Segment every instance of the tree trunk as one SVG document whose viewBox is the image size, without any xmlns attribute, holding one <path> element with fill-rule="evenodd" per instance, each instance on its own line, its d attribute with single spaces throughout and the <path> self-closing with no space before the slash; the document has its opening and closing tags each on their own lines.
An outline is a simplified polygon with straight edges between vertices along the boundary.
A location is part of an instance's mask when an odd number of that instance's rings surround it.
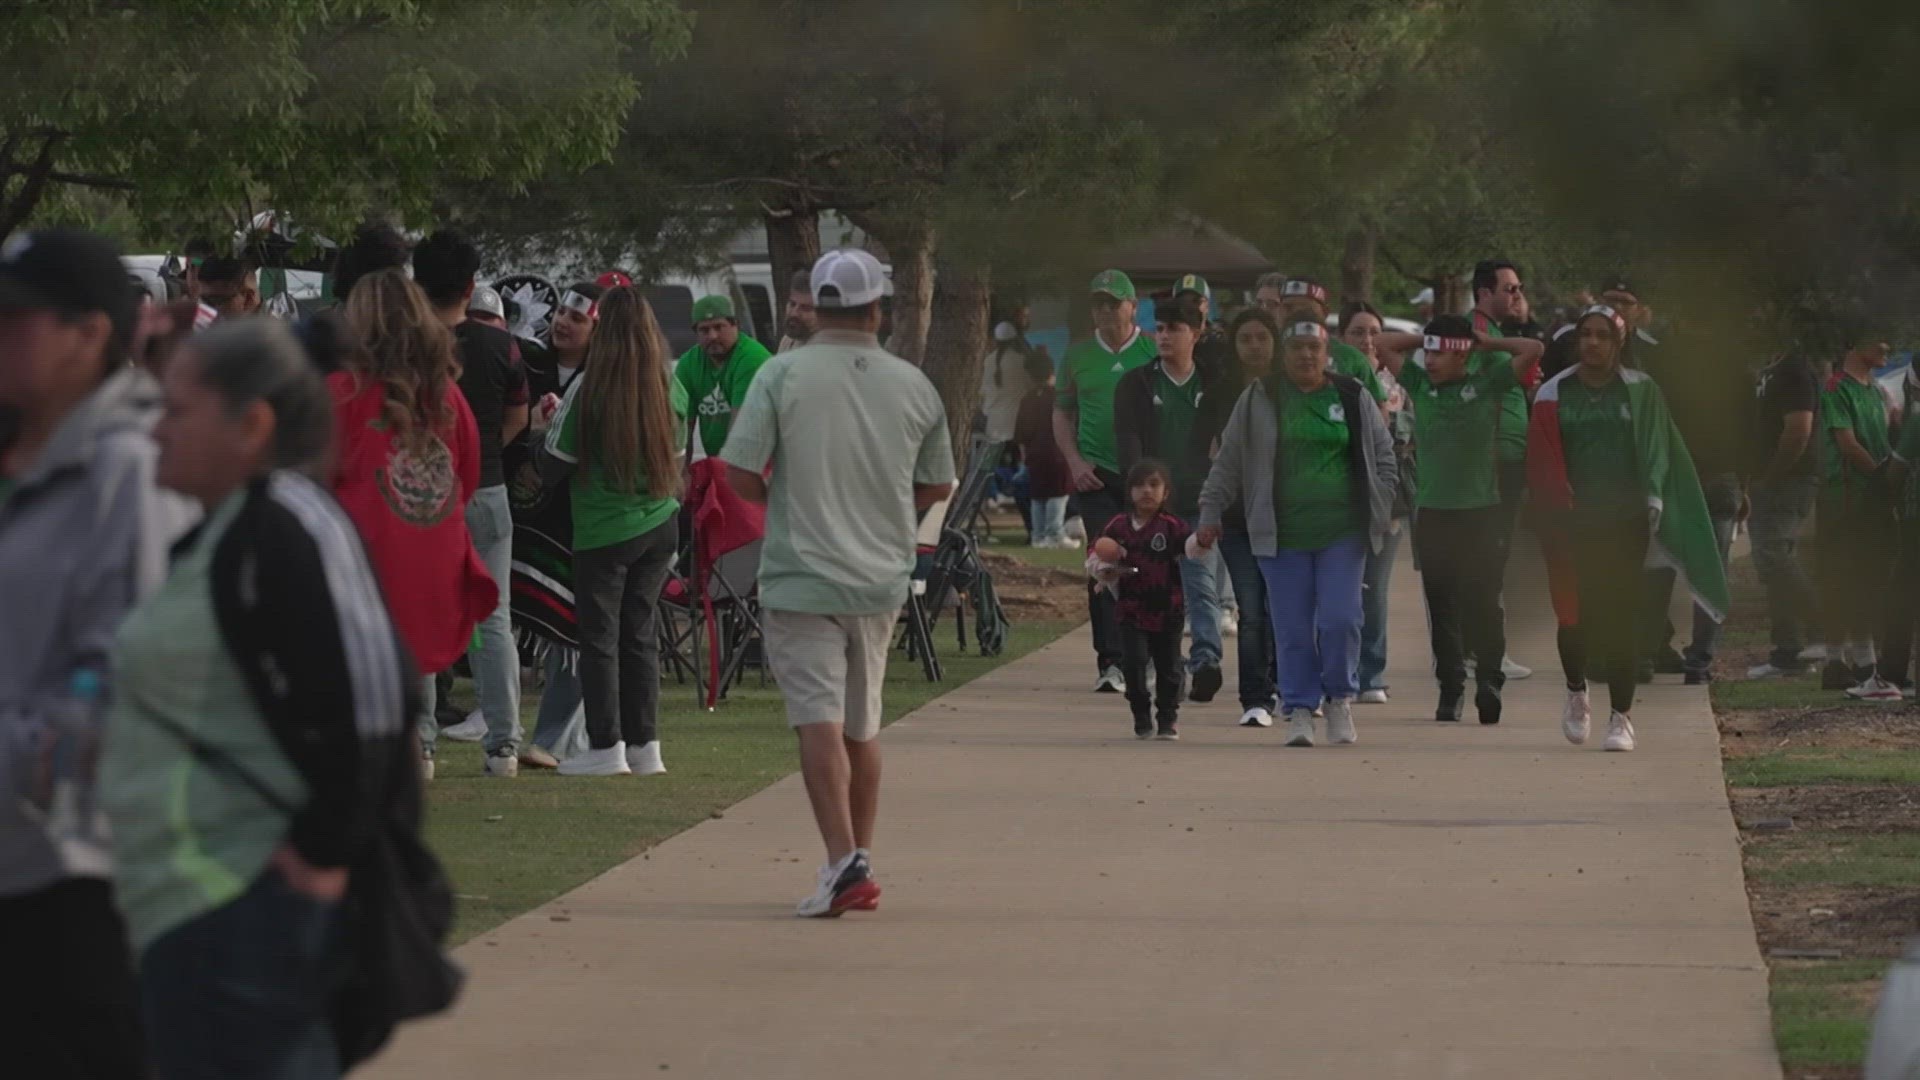
<svg viewBox="0 0 1920 1080">
<path fill-rule="evenodd" d="M 1434 310 L 1436 314 L 1463 313 L 1472 306 L 1468 297 L 1468 282 L 1456 275 L 1447 274 L 1438 278 L 1435 285 L 1435 303 Z"/>
<path fill-rule="evenodd" d="M 1378 234 L 1376 229 L 1370 225 L 1356 227 L 1349 231 L 1346 238 L 1341 270 L 1341 299 L 1343 305 L 1359 301 L 1371 301 Z"/>
<path fill-rule="evenodd" d="M 773 282 L 772 295 L 775 325 L 779 326 L 790 280 L 795 271 L 810 269 L 821 255 L 821 244 L 818 211 L 809 205 L 783 207 L 769 207 L 764 217 Z"/>
<path fill-rule="evenodd" d="M 934 295 L 934 264 L 935 236 L 931 226 L 916 222 L 894 234 L 879 236 L 887 246 L 893 270 L 892 331 L 887 350 L 917 365 L 923 362 L 927 347 Z"/>
<path fill-rule="evenodd" d="M 941 272 L 938 286 L 932 290 L 931 315 L 923 368 L 944 402 L 957 467 L 964 468 L 974 417 L 978 410 L 983 363 L 987 352 L 989 335 L 990 271 L 983 269 L 948 267 Z"/>
</svg>

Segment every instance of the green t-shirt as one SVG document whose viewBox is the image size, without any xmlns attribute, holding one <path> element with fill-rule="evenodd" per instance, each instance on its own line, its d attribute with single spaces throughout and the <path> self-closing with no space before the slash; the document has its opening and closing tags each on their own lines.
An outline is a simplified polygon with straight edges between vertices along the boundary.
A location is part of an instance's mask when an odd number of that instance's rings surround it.
<svg viewBox="0 0 1920 1080">
<path fill-rule="evenodd" d="M 1470 357 L 1466 376 L 1445 384 L 1435 384 L 1421 365 L 1407 362 L 1399 374 L 1414 415 L 1414 444 L 1419 466 L 1416 507 L 1430 509 L 1470 509 L 1496 505 L 1501 501 L 1498 471 L 1500 422 L 1508 390 L 1519 385 L 1510 362 L 1474 364 Z"/>
<path fill-rule="evenodd" d="M 1558 416 L 1568 477 L 1576 507 L 1584 511 L 1629 512 L 1646 506 L 1646 493 L 1639 473 L 1629 392 L 1624 381 L 1617 377 L 1596 390 L 1571 377 L 1561 381 Z"/>
<path fill-rule="evenodd" d="M 735 413 L 744 402 L 748 388 L 771 354 L 758 340 L 743 334 L 724 363 L 716 366 L 698 345 L 679 357 L 674 378 L 684 389 L 692 409 L 697 415 L 701 447 L 707 456 L 717 456 L 723 448 Z"/>
<path fill-rule="evenodd" d="M 1375 401 L 1383 403 L 1388 399 L 1389 393 L 1380 381 L 1373 365 L 1366 355 L 1356 348 L 1343 342 L 1333 341 L 1329 343 L 1329 367 L 1337 373 L 1359 380 Z"/>
<path fill-rule="evenodd" d="M 1119 467 L 1113 413 L 1115 390 L 1120 379 L 1128 372 L 1157 359 L 1157 347 L 1148 335 L 1136 332 L 1132 340 L 1117 352 L 1109 350 L 1097 335 L 1068 348 L 1062 367 L 1063 378 L 1056 394 L 1056 407 L 1070 412 L 1077 411 L 1077 440 L 1080 453 L 1090 464 L 1109 471 L 1117 471 Z"/>
<path fill-rule="evenodd" d="M 1288 550 L 1318 550 L 1354 533 L 1359 526 L 1353 503 L 1350 461 L 1351 428 L 1337 390 L 1330 385 L 1305 395 L 1288 384 L 1281 384 L 1278 416 L 1281 469 L 1276 471 L 1275 502 L 1279 547 Z"/>
<path fill-rule="evenodd" d="M 1844 494 L 1850 485 L 1857 486 L 1872 482 L 1843 458 L 1832 433 L 1839 429 L 1850 429 L 1859 443 L 1876 461 L 1884 460 L 1890 452 L 1888 415 L 1886 400 L 1877 383 L 1862 383 L 1842 373 L 1821 396 L 1821 423 L 1826 432 L 1825 477 L 1826 492 L 1831 495 Z"/>
<path fill-rule="evenodd" d="M 612 486 L 597 462 L 591 468 L 576 471 L 572 480 L 571 511 L 574 531 L 573 546 L 576 551 L 592 550 L 621 543 L 653 530 L 673 518 L 680 508 L 679 499 L 655 497 L 648 493 L 644 468 L 638 474 L 635 492 L 629 493 Z M 578 464 L 580 416 L 577 399 L 583 379 L 574 385 L 563 403 L 549 450 L 565 461 Z M 676 445 L 684 445 L 684 422 L 688 409 L 687 389 L 676 379 L 670 381 L 672 409 L 676 417 L 675 431 Z"/>
<path fill-rule="evenodd" d="M 1158 424 L 1158 443 L 1161 459 L 1168 464 L 1173 474 L 1173 494 L 1169 509 L 1177 516 L 1191 519 L 1197 512 L 1200 486 L 1204 483 L 1206 473 L 1195 471 L 1204 466 L 1204 460 L 1190 452 L 1193 432 L 1198 413 L 1201 385 L 1197 369 L 1191 373 L 1184 384 L 1176 383 L 1161 369 L 1155 371 L 1152 381 Z"/>
</svg>

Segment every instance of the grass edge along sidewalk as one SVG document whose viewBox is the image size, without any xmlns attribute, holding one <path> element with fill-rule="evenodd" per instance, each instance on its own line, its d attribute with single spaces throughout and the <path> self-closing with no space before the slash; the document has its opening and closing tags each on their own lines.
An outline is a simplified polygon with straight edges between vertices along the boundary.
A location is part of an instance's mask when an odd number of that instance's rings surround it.
<svg viewBox="0 0 1920 1080">
<path fill-rule="evenodd" d="M 711 715 L 697 708 L 692 687 L 675 685 L 668 677 L 662 693 L 662 729 L 667 775 L 649 778 L 562 778 L 550 772 L 525 770 L 513 780 L 486 778 L 478 745 L 440 741 L 437 778 L 428 787 L 427 842 L 444 862 L 458 899 L 453 944 L 460 944 L 568 892 L 797 771 L 798 761 L 778 690 L 750 674 Z M 1032 621 L 1014 625 L 1001 656 L 956 655 L 950 621 L 936 633 L 947 676 L 933 684 L 897 650 L 888 667 L 884 720 L 887 724 L 978 678 L 1053 642 L 1077 626 L 1070 621 Z M 539 695 L 529 692 L 522 702 L 523 723 L 529 734 L 534 727 Z M 454 699 L 471 708 L 471 688 L 463 679 Z"/>
<path fill-rule="evenodd" d="M 1859 1077 L 1883 979 L 1895 959 L 1898 937 L 1873 915 L 1905 907 L 1920 918 L 1920 832 L 1883 809 L 1889 791 L 1920 790 L 1920 714 L 1910 705 L 1864 705 L 1820 688 L 1817 677 L 1763 681 L 1729 678 L 1715 683 L 1712 694 L 1729 794 L 1741 832 L 1742 859 L 1755 923 L 1770 972 L 1770 999 L 1775 1039 L 1784 1071 L 1791 1080 L 1836 1080 Z M 1766 653 L 1765 599 L 1747 561 L 1734 568 L 1735 612 L 1722 653 L 1739 673 Z"/>
</svg>

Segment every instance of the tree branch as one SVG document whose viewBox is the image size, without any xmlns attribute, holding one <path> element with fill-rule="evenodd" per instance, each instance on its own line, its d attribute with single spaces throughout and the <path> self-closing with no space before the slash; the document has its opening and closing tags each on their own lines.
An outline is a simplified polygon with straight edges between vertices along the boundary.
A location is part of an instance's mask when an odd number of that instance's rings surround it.
<svg viewBox="0 0 1920 1080">
<path fill-rule="evenodd" d="M 135 190 L 135 182 L 116 178 L 50 170 L 43 173 L 38 172 L 36 166 L 8 164 L 0 168 L 0 177 L 17 175 L 42 176 L 46 182 L 120 190 Z"/>
</svg>

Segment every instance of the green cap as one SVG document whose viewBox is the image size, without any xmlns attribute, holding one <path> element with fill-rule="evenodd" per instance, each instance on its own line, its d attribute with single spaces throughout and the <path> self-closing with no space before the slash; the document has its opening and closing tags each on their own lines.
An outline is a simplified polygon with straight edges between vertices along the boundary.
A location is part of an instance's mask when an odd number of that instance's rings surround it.
<svg viewBox="0 0 1920 1080">
<path fill-rule="evenodd" d="M 1194 293 L 1207 300 L 1211 300 L 1211 291 L 1208 283 L 1201 275 L 1189 273 L 1183 276 L 1177 281 L 1173 289 L 1173 295 L 1177 297 L 1184 293 Z"/>
<path fill-rule="evenodd" d="M 1124 272 L 1117 270 L 1106 270 L 1096 275 L 1091 282 L 1090 293 L 1097 295 L 1103 294 L 1120 301 L 1137 301 L 1137 294 L 1133 283 Z"/>
<path fill-rule="evenodd" d="M 697 300 L 692 308 L 692 322 L 696 327 L 701 323 L 717 319 L 736 320 L 735 308 L 731 299 L 723 295 L 710 295 Z"/>
</svg>

